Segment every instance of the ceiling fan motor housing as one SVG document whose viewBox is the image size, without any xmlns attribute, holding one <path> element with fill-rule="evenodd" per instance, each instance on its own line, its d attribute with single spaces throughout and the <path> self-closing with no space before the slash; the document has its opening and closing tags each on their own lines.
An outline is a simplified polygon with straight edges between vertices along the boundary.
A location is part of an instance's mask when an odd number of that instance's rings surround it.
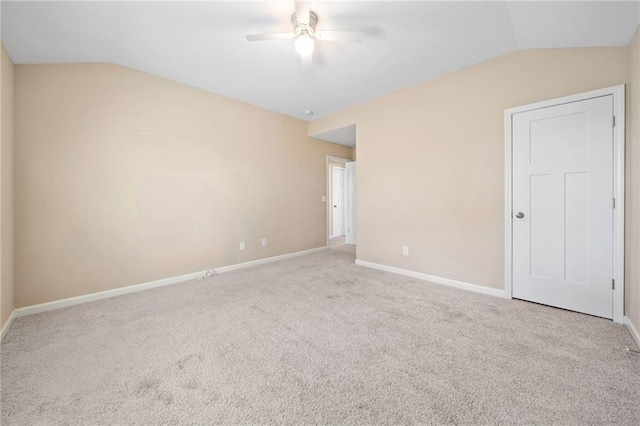
<svg viewBox="0 0 640 426">
<path fill-rule="evenodd" d="M 312 36 L 315 34 L 318 18 L 317 14 L 313 11 L 309 11 L 309 24 L 300 23 L 297 18 L 297 14 L 295 13 L 292 15 L 291 20 L 295 30 L 295 34 L 298 36 L 304 34 Z"/>
</svg>

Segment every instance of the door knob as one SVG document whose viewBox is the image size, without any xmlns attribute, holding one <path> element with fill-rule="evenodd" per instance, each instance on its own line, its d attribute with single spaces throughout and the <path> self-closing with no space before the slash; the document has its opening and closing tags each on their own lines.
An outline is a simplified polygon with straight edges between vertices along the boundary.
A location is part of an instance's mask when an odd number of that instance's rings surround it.
<svg viewBox="0 0 640 426">
<path fill-rule="evenodd" d="M 516 217 L 516 218 L 520 219 L 524 218 L 524 214 L 525 213 L 519 212 L 515 215 Z"/>
<path fill-rule="evenodd" d="M 335 208 L 337 208 L 337 205 L 332 206 Z"/>
</svg>

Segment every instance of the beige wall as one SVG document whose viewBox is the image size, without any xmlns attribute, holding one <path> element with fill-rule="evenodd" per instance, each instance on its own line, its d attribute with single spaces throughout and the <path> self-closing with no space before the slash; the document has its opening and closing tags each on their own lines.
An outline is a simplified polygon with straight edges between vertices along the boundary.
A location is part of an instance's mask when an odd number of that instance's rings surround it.
<svg viewBox="0 0 640 426">
<path fill-rule="evenodd" d="M 357 123 L 358 193 L 358 259 L 499 289 L 504 288 L 504 112 L 507 108 L 629 82 L 628 47 L 611 48 L 529 50 L 509 54 L 371 101 L 310 123 L 309 134 L 315 134 L 353 123 Z M 410 257 L 401 256 L 401 245 L 410 246 Z"/>
<path fill-rule="evenodd" d="M 307 123 L 120 66 L 100 64 L 76 65 L 15 65 L 15 171 L 16 245 L 15 256 L 16 308 L 266 257 L 324 246 L 326 242 L 326 205 L 320 201 L 325 191 L 326 155 L 351 157 L 351 148 L 308 138 Z M 239 241 L 246 241 L 247 251 L 238 251 Z M 259 247 L 262 238 L 268 238 L 268 248 Z"/>
<path fill-rule="evenodd" d="M 626 225 L 627 229 L 626 252 L 626 302 L 625 313 L 634 325 L 636 330 L 640 330 L 640 26 L 629 48 L 629 65 L 630 81 L 627 91 L 628 118 L 627 135 L 627 179 L 626 183 L 627 195 L 627 218 Z"/>
<path fill-rule="evenodd" d="M 0 322 L 3 327 L 14 308 L 13 254 L 13 144 L 14 140 L 13 117 L 13 104 L 14 66 L 3 44 L 0 41 L 0 123 L 0 186 L 1 190 L 0 207 Z"/>
<path fill-rule="evenodd" d="M 629 125 L 628 146 L 628 211 L 639 211 L 640 159 L 639 125 L 638 34 L 630 48 L 612 48 L 532 50 L 510 54 L 366 103 L 307 124 L 300 121 L 115 65 L 16 65 L 16 307 L 20 307 L 324 245 L 326 205 L 318 201 L 325 190 L 325 154 L 351 158 L 352 149 L 305 137 L 356 122 L 358 127 L 358 258 L 494 288 L 503 288 L 503 112 L 506 108 L 628 82 Z M 640 227 L 635 220 L 627 223 L 627 311 L 637 328 L 640 323 L 640 275 L 638 269 Z M 402 244 L 410 246 L 410 257 L 400 256 Z M 262 236 L 270 239 L 268 248 L 258 247 Z M 238 251 L 238 241 L 247 242 L 247 251 Z M 3 320 L 6 298 L 3 274 Z M 3 107 L 3 142 L 6 130 Z M 3 66 L 3 100 L 6 74 Z"/>
</svg>

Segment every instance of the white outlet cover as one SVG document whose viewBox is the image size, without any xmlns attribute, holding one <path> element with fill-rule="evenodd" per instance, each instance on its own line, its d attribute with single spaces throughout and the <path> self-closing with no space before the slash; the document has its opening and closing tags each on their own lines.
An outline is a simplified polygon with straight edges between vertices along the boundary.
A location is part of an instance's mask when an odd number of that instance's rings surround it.
<svg viewBox="0 0 640 426">
<path fill-rule="evenodd" d="M 240 242 L 239 247 L 240 250 L 245 250 L 245 244 L 244 242 Z"/>
<path fill-rule="evenodd" d="M 404 256 L 408 256 L 409 254 L 409 247 L 407 246 L 403 246 L 402 249 L 402 253 Z"/>
<path fill-rule="evenodd" d="M 261 242 L 261 243 L 263 247 L 267 246 L 267 239 L 265 238 L 263 238 Z"/>
</svg>

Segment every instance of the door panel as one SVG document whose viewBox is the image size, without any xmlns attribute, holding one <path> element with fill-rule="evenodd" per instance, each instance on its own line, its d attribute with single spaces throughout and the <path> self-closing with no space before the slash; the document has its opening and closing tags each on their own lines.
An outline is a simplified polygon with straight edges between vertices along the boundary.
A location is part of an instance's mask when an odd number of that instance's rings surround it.
<svg viewBox="0 0 640 426">
<path fill-rule="evenodd" d="M 332 167 L 332 172 L 332 224 L 333 224 L 331 237 L 336 237 L 345 235 L 344 212 L 345 208 L 344 204 L 345 194 L 345 169 L 336 167 Z"/>
<path fill-rule="evenodd" d="M 612 319 L 613 293 L 611 286 L 613 273 L 613 99 L 611 95 L 597 98 L 514 114 L 512 123 L 513 139 L 513 297 L 604 317 Z"/>
<path fill-rule="evenodd" d="M 529 215 L 530 225 L 530 275 L 538 277 L 548 279 L 552 276 L 553 268 L 552 262 L 553 256 L 549 256 L 548 249 L 555 246 L 557 235 L 554 235 L 552 223 L 552 211 L 545 208 L 537 208 L 544 204 L 546 199 L 551 192 L 553 187 L 552 177 L 549 173 L 542 175 L 534 175 L 530 176 L 530 191 L 531 207 Z"/>
<path fill-rule="evenodd" d="M 589 263 L 589 224 L 588 215 L 584 213 L 589 210 L 589 190 L 588 173 L 581 173 L 569 173 L 565 174 L 565 186 L 564 190 L 566 195 L 565 208 L 565 280 L 572 283 L 588 285 L 589 281 L 589 269 L 583 266 Z"/>
</svg>

